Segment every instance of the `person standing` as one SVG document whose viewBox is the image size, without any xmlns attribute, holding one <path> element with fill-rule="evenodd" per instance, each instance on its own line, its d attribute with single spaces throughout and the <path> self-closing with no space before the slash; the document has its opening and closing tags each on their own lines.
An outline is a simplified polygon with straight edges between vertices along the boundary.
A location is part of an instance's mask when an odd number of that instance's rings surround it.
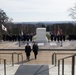
<svg viewBox="0 0 76 75">
<path fill-rule="evenodd" d="M 30 58 L 31 47 L 28 42 L 26 46 L 25 45 L 25 50 L 26 56 L 29 62 Z"/>
<path fill-rule="evenodd" d="M 33 50 L 35 58 L 36 59 L 37 59 L 38 49 L 38 45 L 34 42 L 33 46 Z"/>
</svg>

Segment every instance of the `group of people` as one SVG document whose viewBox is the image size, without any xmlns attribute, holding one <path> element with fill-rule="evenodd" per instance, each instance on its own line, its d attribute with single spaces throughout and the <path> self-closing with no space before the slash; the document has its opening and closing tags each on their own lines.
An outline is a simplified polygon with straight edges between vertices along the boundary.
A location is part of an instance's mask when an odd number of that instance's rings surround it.
<svg viewBox="0 0 76 75">
<path fill-rule="evenodd" d="M 32 50 L 33 50 L 34 55 L 35 59 L 37 59 L 38 49 L 39 49 L 37 43 L 35 41 L 31 49 L 31 47 L 28 42 L 27 45 L 25 47 L 25 51 L 28 62 L 30 59 L 31 50 Z"/>
<path fill-rule="evenodd" d="M 54 41 L 52 40 L 56 41 L 57 39 L 58 42 L 63 40 L 64 42 L 65 40 L 65 35 L 57 35 L 51 34 L 50 38 L 51 36 L 51 41 Z"/>
<path fill-rule="evenodd" d="M 33 35 L 32 33 L 28 34 L 22 34 L 24 35 L 18 34 L 19 35 L 15 34 L 8 34 L 4 35 L 3 33 L 3 41 L 32 41 Z"/>
<path fill-rule="evenodd" d="M 70 34 L 68 37 L 69 41 L 74 40 L 76 40 L 76 35 L 74 34 Z"/>
</svg>

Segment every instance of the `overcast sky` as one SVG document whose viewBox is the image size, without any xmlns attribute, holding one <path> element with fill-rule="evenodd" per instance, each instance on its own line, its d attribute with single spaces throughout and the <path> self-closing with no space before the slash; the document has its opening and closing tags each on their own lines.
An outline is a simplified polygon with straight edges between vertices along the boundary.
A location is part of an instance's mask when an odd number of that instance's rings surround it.
<svg viewBox="0 0 76 75">
<path fill-rule="evenodd" d="M 71 21 L 72 20 L 70 16 L 68 16 L 69 12 L 68 9 L 74 6 L 76 2 L 76 0 L 0 0 L 0 9 L 4 10 L 6 13 L 8 17 L 12 18 L 14 22 L 31 22 L 46 21 Z"/>
</svg>

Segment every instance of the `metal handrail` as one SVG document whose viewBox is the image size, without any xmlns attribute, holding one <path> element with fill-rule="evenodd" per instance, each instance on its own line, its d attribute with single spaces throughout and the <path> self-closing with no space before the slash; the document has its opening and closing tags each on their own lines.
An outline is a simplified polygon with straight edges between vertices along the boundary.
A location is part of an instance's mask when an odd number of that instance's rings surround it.
<svg viewBox="0 0 76 75">
<path fill-rule="evenodd" d="M 22 53 L 19 53 L 13 52 L 11 53 L 0 53 L 1 54 L 11 54 L 12 56 L 12 66 L 14 66 L 14 54 L 17 54 L 17 60 L 19 64 L 19 55 L 21 55 L 22 63 L 23 65 L 23 57 Z M 0 62 L 1 64 L 1 60 Z"/>
<path fill-rule="evenodd" d="M 76 53 L 55 53 L 55 51 L 52 55 L 52 65 L 55 65 L 56 67 L 57 63 L 57 55 L 62 55 L 69 54 L 67 55 L 72 54 L 76 54 Z"/>
<path fill-rule="evenodd" d="M 65 57 L 58 60 L 61 60 L 66 59 L 71 57 L 76 56 L 76 54 L 73 54 L 75 55 Z"/>
<path fill-rule="evenodd" d="M 55 51 L 52 55 L 52 66 L 54 63 L 56 67 L 56 55 Z"/>
<path fill-rule="evenodd" d="M 17 60 L 19 64 L 19 55 L 21 55 L 22 63 L 23 65 L 23 57 L 22 53 L 18 53 L 14 52 L 12 53 L 17 54 Z"/>
<path fill-rule="evenodd" d="M 2 57 L 0 60 L 3 60 L 4 62 L 4 75 L 6 75 L 6 59 L 2 59 Z"/>
<path fill-rule="evenodd" d="M 72 75 L 75 75 L 75 58 L 76 54 L 73 55 L 69 56 L 68 56 L 64 58 L 58 60 L 58 75 L 60 75 L 60 60 L 62 60 L 62 75 L 64 75 L 64 60 L 72 57 L 72 65 L 71 63 L 72 67 Z"/>
</svg>

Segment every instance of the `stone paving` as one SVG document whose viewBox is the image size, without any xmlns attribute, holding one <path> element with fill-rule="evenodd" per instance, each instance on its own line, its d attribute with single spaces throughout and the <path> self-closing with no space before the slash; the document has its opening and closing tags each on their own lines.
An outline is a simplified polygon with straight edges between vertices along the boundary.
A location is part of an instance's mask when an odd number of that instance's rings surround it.
<svg viewBox="0 0 76 75">
<path fill-rule="evenodd" d="M 34 56 L 32 51 L 31 54 L 30 61 L 27 61 L 26 59 L 25 52 L 23 51 L 3 51 L 1 50 L 0 53 L 2 52 L 7 53 L 8 52 L 9 53 L 13 52 L 22 53 L 23 55 L 23 65 L 48 65 L 50 69 L 49 70 L 49 74 L 45 74 L 48 75 L 57 75 L 58 74 L 57 67 L 58 66 L 54 67 L 52 64 L 52 55 L 54 52 L 59 53 L 76 53 L 76 51 L 66 51 L 68 52 L 64 51 L 39 51 L 37 58 L 37 60 L 34 59 Z M 55 41 L 51 42 L 47 43 L 48 44 L 43 44 L 39 43 L 39 48 L 42 49 L 47 49 L 45 50 L 50 49 L 76 49 L 76 41 L 70 41 L 66 40 L 65 42 L 63 41 L 62 45 L 63 45 L 61 48 L 61 43 L 56 42 L 58 41 L 54 42 Z M 15 66 L 12 67 L 11 64 L 11 55 L 0 55 L 0 58 L 5 58 L 7 61 L 7 75 L 18 75 L 16 73 L 20 65 L 16 64 L 18 63 L 17 60 L 17 56 L 15 55 L 14 57 L 16 58 L 14 60 Z M 25 45 L 26 44 L 21 42 L 21 44 L 20 48 L 18 42 L 11 42 L 5 41 L 7 42 L 0 42 L 0 49 L 19 49 L 24 49 Z M 69 59 L 67 62 L 66 60 L 66 65 L 65 72 L 66 70 L 67 72 L 66 73 L 65 75 L 70 75 L 72 74 L 68 74 L 72 71 L 70 70 L 69 69 L 69 65 L 70 67 L 71 62 Z M 0 66 L 0 75 L 4 75 L 3 72 L 4 74 L 3 70 L 4 72 L 3 64 L 2 66 L 3 62 L 2 60 L 2 64 Z M 66 56 L 69 56 L 67 55 L 58 55 L 57 58 L 57 60 Z M 21 59 L 20 57 L 19 63 L 21 64 Z M 28 74 L 31 75 L 33 74 Z M 39 75 L 41 74 L 36 74 Z M 68 70 L 69 70 L 68 72 L 67 69 Z"/>
<path fill-rule="evenodd" d="M 47 43 L 39 43 L 39 48 L 42 49 L 76 49 L 76 41 L 72 40 L 74 41 L 70 41 L 66 40 L 67 41 L 62 41 L 62 45 L 61 47 L 61 42 L 55 41 L 51 41 Z M 10 42 L 6 41 L 4 42 L 0 42 L 0 49 L 24 49 L 24 48 L 26 44 L 26 42 L 20 42 L 20 43 L 21 44 L 19 48 L 19 44 L 18 40 L 17 42 Z M 32 43 L 29 44 L 32 46 Z"/>
</svg>

